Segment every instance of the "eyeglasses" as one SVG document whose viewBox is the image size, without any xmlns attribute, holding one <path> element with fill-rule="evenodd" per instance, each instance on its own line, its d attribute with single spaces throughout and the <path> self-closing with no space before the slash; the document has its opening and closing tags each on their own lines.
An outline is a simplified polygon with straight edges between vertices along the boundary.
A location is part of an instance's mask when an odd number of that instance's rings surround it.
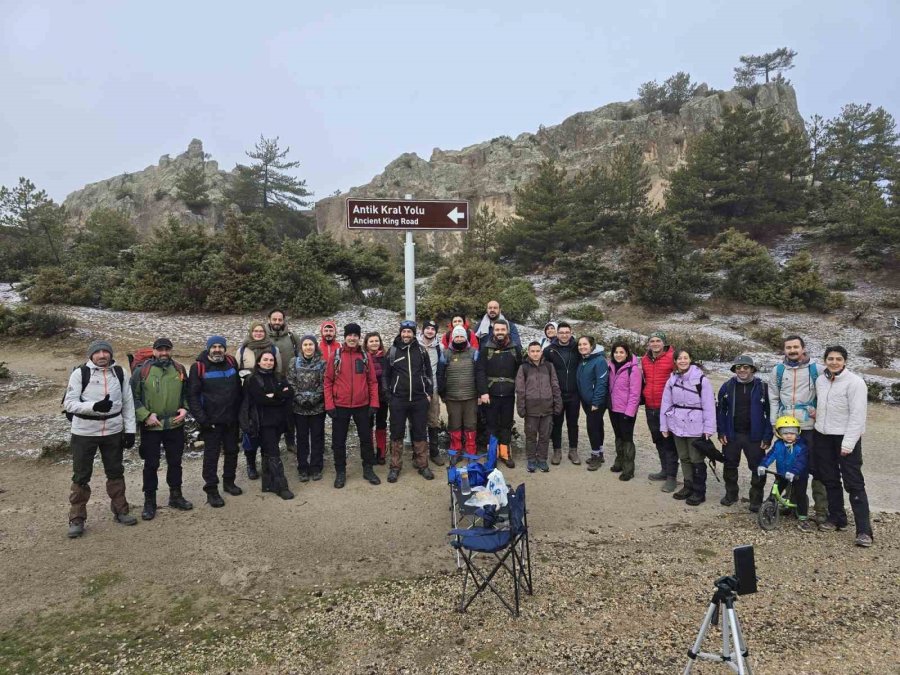
<svg viewBox="0 0 900 675">
<path fill-rule="evenodd" d="M 752 370 L 752 366 L 746 365 L 739 365 L 734 368 L 737 370 Z"/>
</svg>

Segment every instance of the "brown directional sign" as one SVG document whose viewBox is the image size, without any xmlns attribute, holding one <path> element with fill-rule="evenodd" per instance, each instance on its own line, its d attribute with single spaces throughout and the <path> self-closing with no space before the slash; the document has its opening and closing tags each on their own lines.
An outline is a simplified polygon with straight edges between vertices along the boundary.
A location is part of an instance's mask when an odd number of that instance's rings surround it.
<svg viewBox="0 0 900 675">
<path fill-rule="evenodd" d="M 432 200 L 347 199 L 347 221 L 349 229 L 408 230 L 450 230 L 454 231 L 467 230 L 469 222 L 469 205 L 467 201 Z"/>
</svg>

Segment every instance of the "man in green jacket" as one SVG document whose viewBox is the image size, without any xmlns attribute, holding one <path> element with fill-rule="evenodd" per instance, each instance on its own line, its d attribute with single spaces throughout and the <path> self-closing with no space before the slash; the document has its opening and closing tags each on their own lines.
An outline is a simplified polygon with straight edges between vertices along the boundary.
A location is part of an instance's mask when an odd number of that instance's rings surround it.
<svg viewBox="0 0 900 675">
<path fill-rule="evenodd" d="M 278 349 L 281 356 L 280 362 L 276 367 L 279 375 L 286 379 L 294 360 L 299 354 L 299 342 L 294 334 L 290 330 L 286 322 L 286 316 L 283 310 L 276 308 L 269 311 L 266 329 L 267 335 Z M 287 416 L 287 426 L 284 433 L 285 443 L 289 452 L 296 455 L 296 434 L 293 414 Z"/>
<path fill-rule="evenodd" d="M 157 508 L 156 497 L 161 450 L 165 451 L 167 466 L 166 480 L 170 490 L 169 506 L 181 510 L 191 510 L 193 505 L 182 496 L 182 457 L 185 443 L 184 422 L 187 412 L 187 376 L 184 367 L 171 358 L 173 346 L 171 339 L 162 337 L 155 340 L 153 347 L 153 357 L 136 367 L 131 379 L 136 418 L 140 426 L 141 440 L 139 454 L 144 461 L 143 476 L 143 488 L 145 496 L 145 504 L 141 515 L 144 520 L 151 520 L 155 517 Z"/>
</svg>

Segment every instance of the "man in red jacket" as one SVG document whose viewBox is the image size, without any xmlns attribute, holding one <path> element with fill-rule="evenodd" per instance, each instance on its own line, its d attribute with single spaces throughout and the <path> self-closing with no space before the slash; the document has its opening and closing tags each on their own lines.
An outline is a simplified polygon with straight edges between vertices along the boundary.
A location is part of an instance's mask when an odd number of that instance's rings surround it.
<svg viewBox="0 0 900 675">
<path fill-rule="evenodd" d="M 324 396 L 325 410 L 332 420 L 332 447 L 336 472 L 334 488 L 343 488 L 346 481 L 346 442 L 351 418 L 355 423 L 359 439 L 364 478 L 374 485 L 380 484 L 380 480 L 374 471 L 375 457 L 371 438 L 370 419 L 370 409 L 375 410 L 379 407 L 378 383 L 373 362 L 369 358 L 360 344 L 361 328 L 356 322 L 344 326 L 344 342 L 327 361 L 324 378 Z"/>
<path fill-rule="evenodd" d="M 319 346 L 323 359 L 327 362 L 331 360 L 340 345 L 337 339 L 337 332 L 336 323 L 332 320 L 326 320 L 320 326 L 320 339 Z"/>
<path fill-rule="evenodd" d="M 646 420 L 654 443 L 657 449 L 661 465 L 661 470 L 648 476 L 651 481 L 665 481 L 661 491 L 670 492 L 675 491 L 678 466 L 678 458 L 672 436 L 664 437 L 660 431 L 660 410 L 664 388 L 674 368 L 674 349 L 666 344 L 666 334 L 660 330 L 650 334 L 648 341 L 648 349 L 641 361 L 643 376 L 642 396 L 645 407 Z"/>
</svg>

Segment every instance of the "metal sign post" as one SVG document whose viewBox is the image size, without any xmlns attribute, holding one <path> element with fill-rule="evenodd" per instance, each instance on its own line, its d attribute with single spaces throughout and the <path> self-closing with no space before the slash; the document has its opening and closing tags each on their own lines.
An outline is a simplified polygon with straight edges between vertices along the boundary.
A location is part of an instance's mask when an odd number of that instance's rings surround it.
<svg viewBox="0 0 900 675">
<path fill-rule="evenodd" d="M 415 275 L 415 247 L 412 230 L 407 229 L 405 233 L 404 260 L 404 270 L 405 276 L 404 280 L 405 298 L 405 317 L 407 320 L 416 321 Z M 412 195 L 408 194 L 404 196 L 406 200 L 412 200 Z"/>
</svg>

